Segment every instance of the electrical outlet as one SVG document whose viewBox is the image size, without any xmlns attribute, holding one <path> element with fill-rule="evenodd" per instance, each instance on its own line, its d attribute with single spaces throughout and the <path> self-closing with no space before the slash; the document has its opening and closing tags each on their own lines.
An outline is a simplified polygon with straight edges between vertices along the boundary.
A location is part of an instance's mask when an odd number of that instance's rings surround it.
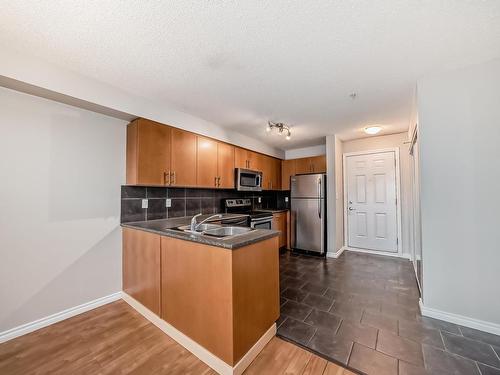
<svg viewBox="0 0 500 375">
<path fill-rule="evenodd" d="M 258 203 L 261 203 L 262 202 L 262 198 L 260 197 L 258 197 Z"/>
<path fill-rule="evenodd" d="M 169 208 L 171 207 L 171 199 L 166 199 L 166 207 Z"/>
<path fill-rule="evenodd" d="M 285 197 L 285 201 L 286 203 L 290 200 L 289 199 L 288 197 Z"/>
<path fill-rule="evenodd" d="M 144 209 L 148 208 L 148 199 L 142 199 L 142 208 Z"/>
</svg>

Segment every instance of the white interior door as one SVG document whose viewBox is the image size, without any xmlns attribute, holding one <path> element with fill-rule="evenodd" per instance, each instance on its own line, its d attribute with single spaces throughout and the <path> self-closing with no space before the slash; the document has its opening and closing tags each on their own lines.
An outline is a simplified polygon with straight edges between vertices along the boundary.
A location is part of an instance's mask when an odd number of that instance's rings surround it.
<svg viewBox="0 0 500 375">
<path fill-rule="evenodd" d="M 346 177 L 348 242 L 349 247 L 391 252 L 398 252 L 397 236 L 398 232 L 397 218 L 396 155 L 394 151 L 387 152 L 373 153 L 360 155 L 346 156 Z"/>
</svg>

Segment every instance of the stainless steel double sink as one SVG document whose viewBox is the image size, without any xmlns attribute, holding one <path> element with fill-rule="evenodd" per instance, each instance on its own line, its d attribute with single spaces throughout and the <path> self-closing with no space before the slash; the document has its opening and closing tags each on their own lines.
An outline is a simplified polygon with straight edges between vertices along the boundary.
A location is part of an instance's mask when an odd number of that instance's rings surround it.
<svg viewBox="0 0 500 375">
<path fill-rule="evenodd" d="M 180 226 L 175 229 L 180 231 L 196 235 L 202 235 L 220 239 L 239 236 L 250 232 L 254 230 L 253 228 L 232 226 L 224 226 L 216 224 L 199 224 L 196 231 L 192 231 L 190 225 L 186 225 Z"/>
</svg>

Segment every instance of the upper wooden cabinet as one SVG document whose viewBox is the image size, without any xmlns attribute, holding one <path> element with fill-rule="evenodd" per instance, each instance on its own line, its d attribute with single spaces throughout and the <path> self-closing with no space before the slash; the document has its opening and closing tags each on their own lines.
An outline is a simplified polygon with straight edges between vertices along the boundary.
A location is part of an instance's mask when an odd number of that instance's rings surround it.
<svg viewBox="0 0 500 375">
<path fill-rule="evenodd" d="M 156 185 L 179 186 L 196 186 L 196 160 L 197 150 L 196 135 L 182 130 L 144 119 L 138 119 L 129 124 L 127 131 L 127 172 L 126 183 L 132 185 Z"/>
<path fill-rule="evenodd" d="M 235 147 L 235 168 L 242 168 L 247 169 L 256 170 L 260 171 L 262 167 L 262 157 L 264 155 L 248 150 L 239 147 Z"/>
<path fill-rule="evenodd" d="M 165 185 L 169 183 L 170 165 L 170 157 L 171 127 L 145 119 L 138 119 L 129 124 L 127 131 L 126 173 L 126 180 L 127 184 L 140 185 Z"/>
<path fill-rule="evenodd" d="M 281 161 L 281 189 L 284 190 L 290 190 L 290 177 L 295 175 L 295 160 L 291 159 L 292 160 L 285 160 Z"/>
<path fill-rule="evenodd" d="M 196 186 L 196 182 L 197 174 L 196 170 L 197 152 L 197 138 L 196 134 L 174 128 L 172 128 L 171 145 L 171 177 L 170 186 Z"/>
<path fill-rule="evenodd" d="M 281 160 L 268 156 L 260 154 L 258 159 L 258 164 L 256 170 L 263 172 L 262 181 L 262 186 L 263 190 L 277 190 L 281 189 Z"/>
<path fill-rule="evenodd" d="M 219 142 L 218 141 L 217 156 L 218 184 L 218 187 L 223 188 L 235 188 L 235 147 L 231 145 Z"/>
<path fill-rule="evenodd" d="M 134 185 L 197 187 L 234 188 L 234 168 L 243 168 L 263 172 L 263 190 L 270 190 L 289 189 L 289 175 L 297 173 L 308 173 L 321 172 L 325 170 L 324 163 L 318 158 L 298 159 L 293 165 L 293 169 L 287 164 L 283 164 L 282 174 L 282 160 L 238 147 L 186 131 L 141 118 L 134 121 L 127 127 L 127 184 Z"/>
<path fill-rule="evenodd" d="M 197 186 L 204 187 L 211 187 L 230 188 L 234 187 L 234 147 L 230 145 L 204 137 L 198 136 L 197 143 Z"/>
<path fill-rule="evenodd" d="M 320 156 L 295 159 L 295 173 L 298 174 L 323 173 L 327 172 L 326 171 L 326 155 Z"/>
<path fill-rule="evenodd" d="M 273 164 L 272 173 L 272 182 L 271 186 L 273 190 L 279 190 L 282 188 L 281 177 L 281 161 L 280 159 L 272 158 L 272 166 Z"/>
<path fill-rule="evenodd" d="M 325 154 L 320 156 L 312 157 L 310 159 L 313 173 L 326 173 L 326 158 Z"/>
<path fill-rule="evenodd" d="M 218 142 L 208 138 L 197 136 L 197 185 L 205 187 L 217 187 L 217 182 L 218 171 L 217 173 Z"/>
</svg>

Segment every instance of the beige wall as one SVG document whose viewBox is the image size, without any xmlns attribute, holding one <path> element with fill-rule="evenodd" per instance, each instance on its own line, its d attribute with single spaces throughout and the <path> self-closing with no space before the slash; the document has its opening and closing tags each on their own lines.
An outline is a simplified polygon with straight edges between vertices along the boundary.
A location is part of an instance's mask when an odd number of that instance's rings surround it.
<svg viewBox="0 0 500 375">
<path fill-rule="evenodd" d="M 423 252 L 423 301 L 425 306 L 448 314 L 448 319 L 460 320 L 462 324 L 473 325 L 477 328 L 500 334 L 500 233 L 499 228 L 500 194 L 500 163 L 499 159 L 500 141 L 500 58 L 489 62 L 458 69 L 423 79 L 418 84 L 418 119 L 420 142 L 422 248 Z"/>
<path fill-rule="evenodd" d="M 408 132 L 389 135 L 370 137 L 342 142 L 342 152 L 346 153 L 398 147 L 400 151 L 400 165 L 401 187 L 401 191 L 402 231 L 402 253 L 408 255 L 412 253 L 411 234 L 412 198 L 412 190 L 411 183 L 409 149 L 408 144 L 406 144 Z M 341 169 L 337 168 L 337 179 L 338 173 L 342 173 Z M 341 219 L 343 222 L 343 214 Z"/>
<path fill-rule="evenodd" d="M 121 233 L 119 225 L 120 205 L 120 186 L 125 180 L 125 148 L 126 122 L 77 108 L 6 89 L 0 88 L 0 199 L 0 333 L 15 327 L 114 293 L 121 290 Z"/>
</svg>

